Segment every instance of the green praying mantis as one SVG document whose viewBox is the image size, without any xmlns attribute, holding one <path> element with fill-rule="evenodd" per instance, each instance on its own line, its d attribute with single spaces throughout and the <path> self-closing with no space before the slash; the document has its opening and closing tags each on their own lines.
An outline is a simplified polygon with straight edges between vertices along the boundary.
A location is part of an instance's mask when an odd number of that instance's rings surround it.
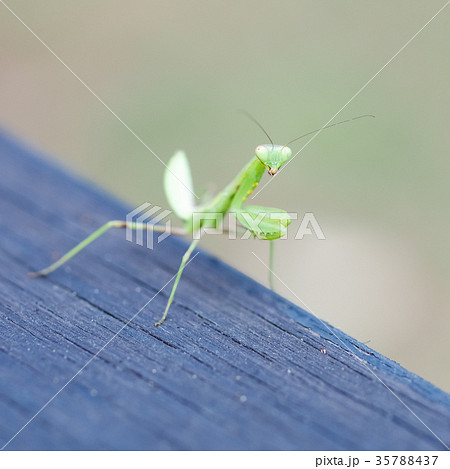
<svg viewBox="0 0 450 469">
<path fill-rule="evenodd" d="M 286 235 L 287 228 L 291 222 L 291 217 L 286 211 L 274 208 L 248 205 L 243 204 L 258 185 L 265 171 L 271 176 L 276 175 L 282 166 L 292 158 L 292 151 L 287 145 L 306 136 L 334 126 L 365 117 L 375 117 L 368 115 L 364 115 L 322 127 L 292 140 L 285 145 L 275 145 L 267 132 L 252 116 L 248 115 L 263 131 L 271 143 L 258 145 L 255 150 L 255 154 L 230 183 L 214 198 L 195 206 L 192 178 L 188 161 L 184 152 L 178 151 L 169 161 L 164 176 L 164 188 L 169 204 L 173 211 L 184 224 L 184 228 L 172 228 L 168 231 L 167 227 L 153 224 L 113 220 L 106 223 L 45 269 L 28 274 L 32 277 L 43 277 L 54 271 L 111 228 L 127 228 L 133 230 L 148 230 L 154 232 L 161 232 L 177 235 L 193 235 L 193 239 L 183 257 L 162 317 L 154 325 L 159 326 L 165 321 L 183 271 L 199 241 L 202 233 L 206 228 L 218 228 L 227 213 L 231 213 L 243 227 L 256 238 L 270 242 L 270 282 L 273 289 L 273 241 Z"/>
</svg>

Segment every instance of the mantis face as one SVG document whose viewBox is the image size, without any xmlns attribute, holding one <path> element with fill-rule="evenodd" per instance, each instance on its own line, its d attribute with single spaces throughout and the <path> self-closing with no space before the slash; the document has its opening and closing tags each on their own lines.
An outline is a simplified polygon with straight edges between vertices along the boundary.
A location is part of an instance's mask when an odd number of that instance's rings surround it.
<svg viewBox="0 0 450 469">
<path fill-rule="evenodd" d="M 276 174 L 282 165 L 289 160 L 292 156 L 292 151 L 289 147 L 285 146 L 268 144 L 264 144 L 258 146 L 255 150 L 255 154 L 258 159 L 265 165 L 268 171 L 268 174 L 272 176 Z"/>
</svg>

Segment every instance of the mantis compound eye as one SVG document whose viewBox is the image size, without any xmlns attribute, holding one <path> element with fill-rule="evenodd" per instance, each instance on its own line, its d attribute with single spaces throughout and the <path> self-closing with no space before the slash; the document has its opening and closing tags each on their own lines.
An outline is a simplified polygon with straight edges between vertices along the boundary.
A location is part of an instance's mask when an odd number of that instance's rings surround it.
<svg viewBox="0 0 450 469">
<path fill-rule="evenodd" d="M 282 159 L 288 160 L 292 155 L 292 150 L 288 147 L 284 146 L 281 151 L 281 156 L 284 158 Z"/>
<path fill-rule="evenodd" d="M 258 158 L 264 162 L 264 161 L 268 156 L 269 152 L 266 146 L 262 145 L 260 145 L 255 149 L 255 153 Z"/>
</svg>

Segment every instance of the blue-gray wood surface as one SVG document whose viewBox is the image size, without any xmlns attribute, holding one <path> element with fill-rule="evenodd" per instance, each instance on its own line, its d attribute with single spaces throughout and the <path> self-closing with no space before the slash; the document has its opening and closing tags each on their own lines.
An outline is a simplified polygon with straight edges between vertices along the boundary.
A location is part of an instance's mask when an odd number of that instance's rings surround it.
<svg viewBox="0 0 450 469">
<path fill-rule="evenodd" d="M 48 278 L 29 279 L 26 273 L 43 267 L 110 218 L 124 218 L 129 208 L 72 176 L 32 150 L 0 134 L 0 445 L 7 449 L 134 450 L 270 450 L 442 450 L 450 445 L 450 396 L 414 374 L 296 306 L 202 251 L 184 271 L 169 318 L 159 329 L 152 326 L 165 306 L 170 286 L 157 295 L 117 337 L 109 341 L 175 273 L 186 245 L 184 240 L 169 238 L 152 251 L 125 241 L 124 230 L 111 231 Z M 52 400 L 29 424 L 25 424 L 107 343 L 103 351 Z"/>
</svg>

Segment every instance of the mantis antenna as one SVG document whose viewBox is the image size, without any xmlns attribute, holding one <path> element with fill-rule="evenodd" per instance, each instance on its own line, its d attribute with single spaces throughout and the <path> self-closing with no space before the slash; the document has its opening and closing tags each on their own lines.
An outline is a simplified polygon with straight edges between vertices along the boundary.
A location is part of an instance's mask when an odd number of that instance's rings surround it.
<svg viewBox="0 0 450 469">
<path fill-rule="evenodd" d="M 307 133 L 302 135 L 301 136 L 294 139 L 285 144 L 284 146 L 286 146 L 292 143 L 293 142 L 298 140 L 304 137 L 328 128 L 339 125 L 345 123 L 351 122 L 351 121 L 367 117 L 370 117 L 375 118 L 375 116 L 373 115 L 359 115 L 361 116 L 354 117 L 350 119 L 344 120 L 337 123 L 331 124 L 326 126 Z"/>
<path fill-rule="evenodd" d="M 272 145 L 273 146 L 274 144 L 271 138 L 267 132 L 263 127 L 251 114 L 244 110 L 240 110 L 239 112 L 245 115 L 261 129 L 268 138 Z"/>
</svg>

